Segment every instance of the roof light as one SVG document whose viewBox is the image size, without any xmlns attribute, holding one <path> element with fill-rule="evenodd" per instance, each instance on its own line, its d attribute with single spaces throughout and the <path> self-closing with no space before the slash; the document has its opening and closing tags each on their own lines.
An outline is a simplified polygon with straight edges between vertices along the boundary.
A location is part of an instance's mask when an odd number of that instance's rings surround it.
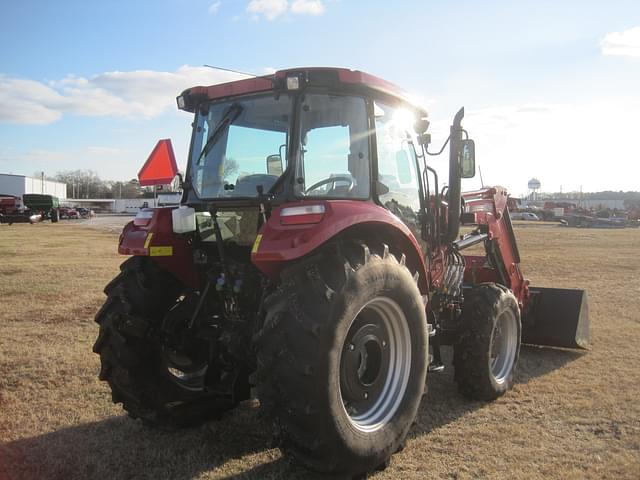
<svg viewBox="0 0 640 480">
<path fill-rule="evenodd" d="M 280 221 L 281 225 L 302 225 L 319 223 L 323 218 L 325 211 L 324 205 L 306 205 L 304 206 L 289 207 L 283 208 L 280 212 Z"/>
<path fill-rule="evenodd" d="M 298 90 L 300 87 L 300 81 L 298 76 L 291 76 L 286 78 L 287 90 Z"/>
</svg>

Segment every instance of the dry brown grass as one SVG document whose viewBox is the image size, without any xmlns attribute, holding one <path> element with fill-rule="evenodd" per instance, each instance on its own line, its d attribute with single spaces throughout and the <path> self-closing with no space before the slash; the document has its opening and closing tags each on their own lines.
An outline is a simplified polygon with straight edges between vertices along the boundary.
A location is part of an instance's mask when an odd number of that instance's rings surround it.
<svg viewBox="0 0 640 480">
<path fill-rule="evenodd" d="M 315 478 L 270 448 L 268 428 L 258 420 L 255 409 L 247 405 L 201 428 L 172 434 L 151 430 L 123 416 L 120 407 L 111 404 L 108 387 L 97 379 L 98 357 L 90 352 L 97 330 L 92 317 L 103 301 L 102 286 L 116 274 L 121 258 L 114 252 L 118 235 L 64 223 L 53 224 L 0 226 L 0 479 L 81 478 Z M 523 348 L 516 389 L 494 403 L 469 402 L 457 395 L 450 372 L 429 376 L 429 388 L 404 452 L 394 456 L 390 467 L 374 478 L 638 478 L 640 474 L 640 271 L 640 230 L 578 230 L 546 225 L 518 225 L 516 229 L 526 273 L 533 285 L 584 288 L 589 292 L 593 347 L 589 353 L 533 348 Z"/>
</svg>

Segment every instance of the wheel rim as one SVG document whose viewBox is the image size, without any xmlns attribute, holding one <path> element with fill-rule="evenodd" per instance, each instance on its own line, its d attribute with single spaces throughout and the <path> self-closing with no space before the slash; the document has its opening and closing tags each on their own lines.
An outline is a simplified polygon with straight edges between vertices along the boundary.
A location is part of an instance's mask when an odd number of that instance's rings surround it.
<svg viewBox="0 0 640 480">
<path fill-rule="evenodd" d="M 195 361 L 189 357 L 174 350 L 169 348 L 163 348 L 163 355 L 167 373 L 172 380 L 181 387 L 188 390 L 197 391 L 204 390 L 205 384 L 205 379 L 208 368 L 208 363 L 201 361 Z"/>
<path fill-rule="evenodd" d="M 515 361 L 518 341 L 517 323 L 515 315 L 511 310 L 507 310 L 499 316 L 493 329 L 490 345 L 491 356 L 490 361 L 491 372 L 497 384 L 501 384 L 505 382 L 511 373 Z"/>
<path fill-rule="evenodd" d="M 340 361 L 340 391 L 343 407 L 351 424 L 357 429 L 364 432 L 372 432 L 383 428 L 397 411 L 403 398 L 408 383 L 411 364 L 411 340 L 408 322 L 403 311 L 395 301 L 386 297 L 376 297 L 365 305 L 354 319 L 346 336 Z"/>
<path fill-rule="evenodd" d="M 182 336 L 185 334 L 185 330 L 192 315 L 195 303 L 199 297 L 188 297 L 181 294 L 176 304 L 172 306 L 163 321 L 163 326 L 177 338 L 181 337 L 184 339 L 180 343 L 180 348 L 167 342 L 161 345 L 162 360 L 166 371 L 171 381 L 184 389 L 194 391 L 201 391 L 205 389 L 205 381 L 208 369 L 208 344 L 193 338 L 187 331 L 186 338 Z"/>
</svg>

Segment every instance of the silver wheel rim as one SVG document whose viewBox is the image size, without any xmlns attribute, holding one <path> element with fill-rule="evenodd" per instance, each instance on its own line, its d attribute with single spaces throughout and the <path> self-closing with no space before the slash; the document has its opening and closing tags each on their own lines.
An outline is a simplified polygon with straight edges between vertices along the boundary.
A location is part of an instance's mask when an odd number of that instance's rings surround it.
<svg viewBox="0 0 640 480">
<path fill-rule="evenodd" d="M 505 310 L 498 318 L 492 332 L 490 346 L 490 365 L 492 374 L 496 383 L 503 384 L 507 379 L 511 373 L 515 360 L 518 341 L 517 322 L 514 313 L 510 310 Z"/>
<path fill-rule="evenodd" d="M 184 389 L 194 391 L 202 391 L 205 387 L 204 383 L 209 364 L 201 362 L 199 363 L 194 363 L 193 360 L 179 353 L 163 347 L 164 361 L 166 366 L 166 370 L 169 375 L 170 379 Z"/>
<path fill-rule="evenodd" d="M 340 363 L 340 392 L 343 408 L 351 424 L 358 430 L 364 432 L 374 432 L 384 427 L 396 413 L 403 399 L 408 383 L 411 365 L 411 339 L 408 322 L 403 311 L 395 301 L 387 297 L 376 297 L 367 303 L 360 311 L 351 324 L 344 343 Z"/>
<path fill-rule="evenodd" d="M 203 391 L 205 388 L 205 380 L 208 369 L 208 362 L 205 355 L 200 351 L 193 350 L 179 351 L 167 345 L 161 345 L 163 363 L 170 380 L 182 388 L 191 391 Z M 177 301 L 171 308 L 168 315 L 180 311 L 187 297 L 183 294 L 178 297 Z M 187 311 L 182 319 L 183 325 L 189 319 L 192 311 Z"/>
</svg>

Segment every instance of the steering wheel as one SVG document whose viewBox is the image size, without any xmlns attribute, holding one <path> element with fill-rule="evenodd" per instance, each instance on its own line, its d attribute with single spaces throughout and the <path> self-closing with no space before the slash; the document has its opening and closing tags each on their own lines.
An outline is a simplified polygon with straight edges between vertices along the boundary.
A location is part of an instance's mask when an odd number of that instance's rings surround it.
<svg viewBox="0 0 640 480">
<path fill-rule="evenodd" d="M 329 177 L 319 181 L 314 184 L 305 190 L 305 195 L 312 191 L 324 185 L 331 183 L 335 185 L 336 182 L 343 181 L 348 183 L 347 192 L 351 192 L 354 186 L 354 181 L 352 177 L 348 176 L 335 176 L 333 177 Z"/>
</svg>

